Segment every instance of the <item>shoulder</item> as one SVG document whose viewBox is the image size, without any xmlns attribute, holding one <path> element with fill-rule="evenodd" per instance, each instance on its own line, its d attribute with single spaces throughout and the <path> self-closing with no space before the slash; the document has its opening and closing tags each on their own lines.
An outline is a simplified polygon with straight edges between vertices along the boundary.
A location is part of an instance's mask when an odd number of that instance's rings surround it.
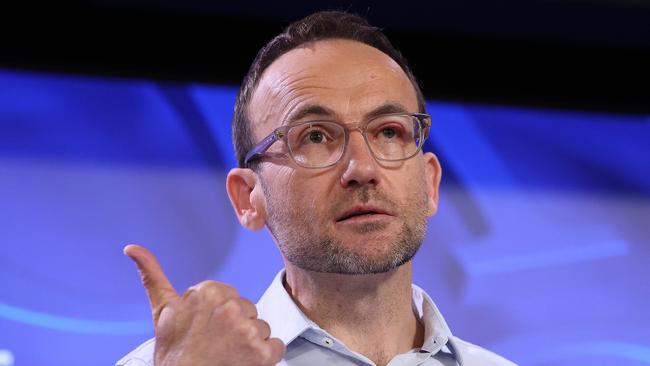
<svg viewBox="0 0 650 366">
<path fill-rule="evenodd" d="M 126 355 L 116 363 L 116 366 L 154 366 L 154 357 L 155 339 L 153 338 L 148 340 Z"/>
<path fill-rule="evenodd" d="M 450 342 L 462 359 L 463 366 L 517 366 L 516 364 L 493 352 L 486 349 L 463 340 L 452 335 Z"/>
<path fill-rule="evenodd" d="M 143 343 L 135 349 L 126 355 L 121 359 L 117 362 L 115 366 L 154 366 L 154 358 L 155 338 L 152 338 Z M 286 362 L 283 358 L 276 366 L 287 366 Z"/>
</svg>

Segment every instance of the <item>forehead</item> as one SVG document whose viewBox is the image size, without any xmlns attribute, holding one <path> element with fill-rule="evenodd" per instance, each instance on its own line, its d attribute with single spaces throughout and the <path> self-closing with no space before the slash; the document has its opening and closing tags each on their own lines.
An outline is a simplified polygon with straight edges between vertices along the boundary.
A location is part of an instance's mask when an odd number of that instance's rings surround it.
<svg viewBox="0 0 650 366">
<path fill-rule="evenodd" d="M 414 87 L 401 67 L 387 55 L 377 49 L 355 41 L 335 39 L 314 42 L 289 51 L 271 64 L 263 74 L 251 100 L 249 111 L 257 140 L 286 121 L 290 115 L 305 105 L 322 105 L 335 112 L 338 118 L 356 121 L 362 119 L 365 113 L 386 103 L 400 104 L 413 113 L 417 111 L 417 99 Z"/>
</svg>

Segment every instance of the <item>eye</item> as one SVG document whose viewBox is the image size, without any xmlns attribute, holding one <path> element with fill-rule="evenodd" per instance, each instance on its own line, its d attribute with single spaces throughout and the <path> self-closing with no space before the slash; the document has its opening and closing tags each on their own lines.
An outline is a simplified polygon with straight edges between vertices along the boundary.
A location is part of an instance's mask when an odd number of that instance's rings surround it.
<svg viewBox="0 0 650 366">
<path fill-rule="evenodd" d="M 300 124 L 290 129 L 288 135 L 288 141 L 291 147 L 294 152 L 301 148 L 311 148 L 327 146 L 343 142 L 344 136 L 344 129 L 336 123 L 315 122 L 313 123 L 308 123 Z"/>
<path fill-rule="evenodd" d="M 381 135 L 382 133 L 383 137 L 390 139 L 394 138 L 397 134 L 397 132 L 394 128 L 390 127 L 384 127 L 381 131 Z"/>
<path fill-rule="evenodd" d="M 318 145 L 329 144 L 332 140 L 331 134 L 326 129 L 321 126 L 310 126 L 301 133 L 299 140 L 300 145 Z"/>
<path fill-rule="evenodd" d="M 376 141 L 393 142 L 405 138 L 405 127 L 401 123 L 393 121 L 388 121 L 376 126 L 372 126 L 371 134 Z"/>
<path fill-rule="evenodd" d="M 309 142 L 316 144 L 320 144 L 321 143 L 325 140 L 325 136 L 322 131 L 314 130 L 313 130 L 308 133 L 308 136 Z"/>
</svg>

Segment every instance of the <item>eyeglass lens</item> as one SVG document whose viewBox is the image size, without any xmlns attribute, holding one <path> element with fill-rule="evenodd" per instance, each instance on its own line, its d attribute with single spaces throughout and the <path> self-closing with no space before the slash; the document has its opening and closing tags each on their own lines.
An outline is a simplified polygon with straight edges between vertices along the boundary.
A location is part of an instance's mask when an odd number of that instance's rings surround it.
<svg viewBox="0 0 650 366">
<path fill-rule="evenodd" d="M 291 154 L 298 164 L 309 167 L 322 167 L 331 165 L 337 162 L 341 157 L 345 148 L 346 130 L 341 124 L 327 121 L 318 121 L 295 125 L 287 131 L 287 141 Z M 371 120 L 365 127 L 365 138 L 372 153 L 380 160 L 394 161 L 408 158 L 415 154 L 420 147 L 421 131 L 420 123 L 415 117 L 408 115 L 388 115 Z"/>
</svg>

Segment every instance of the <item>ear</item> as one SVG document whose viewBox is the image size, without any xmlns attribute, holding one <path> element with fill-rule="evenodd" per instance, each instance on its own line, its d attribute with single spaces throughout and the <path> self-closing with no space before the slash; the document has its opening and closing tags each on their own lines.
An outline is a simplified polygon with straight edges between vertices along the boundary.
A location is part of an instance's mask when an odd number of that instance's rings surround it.
<svg viewBox="0 0 650 366">
<path fill-rule="evenodd" d="M 251 169 L 233 168 L 228 174 L 226 182 L 226 189 L 232 205 L 241 225 L 250 230 L 256 231 L 264 227 L 266 222 L 266 205 L 264 196 L 261 185 L 255 172 Z"/>
<path fill-rule="evenodd" d="M 427 188 L 428 202 L 428 212 L 429 216 L 433 216 L 438 211 L 439 191 L 442 173 L 440 164 L 435 154 L 428 152 L 424 154 L 425 164 L 425 175 Z"/>
</svg>

